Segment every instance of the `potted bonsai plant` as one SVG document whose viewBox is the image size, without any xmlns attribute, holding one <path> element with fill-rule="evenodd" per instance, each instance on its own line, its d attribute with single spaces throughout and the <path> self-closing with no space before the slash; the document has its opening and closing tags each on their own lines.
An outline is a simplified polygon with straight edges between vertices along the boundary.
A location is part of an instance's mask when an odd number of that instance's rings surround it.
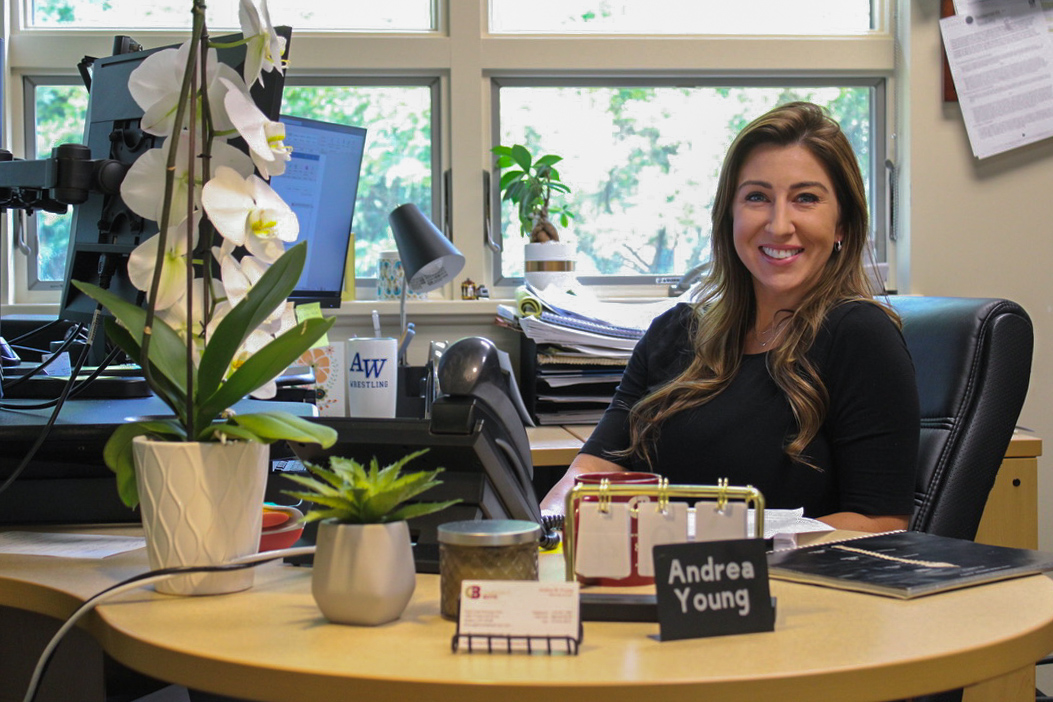
<svg viewBox="0 0 1053 702">
<path fill-rule="evenodd" d="M 566 228 L 573 215 L 567 207 L 554 201 L 553 196 L 570 194 L 570 188 L 563 182 L 555 165 L 562 161 L 562 157 L 554 154 L 541 155 L 535 159 L 526 145 L 517 144 L 510 147 L 502 145 L 493 147 L 492 152 L 497 155 L 496 167 L 504 171 L 498 183 L 502 201 L 508 200 L 516 207 L 521 233 L 529 239 L 524 250 L 524 269 L 526 281 L 538 288 L 551 284 L 561 284 L 573 275 L 575 252 L 572 245 L 560 240 L 559 231 L 552 220 L 558 219 L 560 226 Z"/>
<path fill-rule="evenodd" d="M 379 625 L 399 618 L 409 602 L 415 587 L 415 569 L 407 519 L 434 513 L 458 502 L 407 502 L 413 498 L 442 483 L 435 478 L 443 469 L 401 473 L 408 462 L 426 453 L 426 449 L 414 452 L 381 469 L 375 456 L 367 468 L 353 459 L 331 456 L 328 468 L 306 462 L 305 467 L 314 477 L 295 475 L 286 476 L 308 489 L 301 491 L 284 491 L 290 496 L 317 504 L 321 508 L 307 513 L 303 522 L 320 521 L 312 572 L 312 594 L 323 614 L 332 622 L 357 625 Z"/>
<path fill-rule="evenodd" d="M 270 442 L 287 439 L 333 445 L 336 431 L 284 412 L 237 413 L 231 408 L 248 395 L 264 398 L 275 394 L 274 379 L 327 332 L 334 320 L 312 319 L 298 323 L 288 298 L 303 270 L 306 243 L 284 250 L 298 235 L 297 217 L 265 181 L 282 172 L 289 157 L 282 124 L 269 120 L 253 103 L 248 89 L 267 71 L 282 71 L 285 40 L 272 28 L 266 6 L 257 0 L 240 0 L 239 14 L 245 50 L 244 74 L 218 62 L 216 49 L 209 45 L 202 0 L 192 0 L 192 36 L 183 46 L 150 54 L 129 76 L 129 92 L 143 110 L 142 131 L 164 138 L 162 146 L 148 150 L 133 163 L 121 186 L 121 199 L 135 214 L 158 223 L 158 233 L 140 243 L 127 260 L 129 280 L 147 295 L 145 309 L 97 286 L 77 282 L 79 288 L 113 313 L 106 321 L 107 336 L 140 365 L 150 388 L 171 409 L 172 416 L 133 421 L 119 427 L 105 445 L 104 460 L 116 474 L 120 499 L 131 508 L 141 504 L 150 567 L 217 564 L 257 552 Z M 252 569 L 233 572 L 182 576 L 158 583 L 157 590 L 174 594 L 213 594 L 251 587 Z M 248 154 L 226 143 L 239 135 L 248 144 Z"/>
</svg>

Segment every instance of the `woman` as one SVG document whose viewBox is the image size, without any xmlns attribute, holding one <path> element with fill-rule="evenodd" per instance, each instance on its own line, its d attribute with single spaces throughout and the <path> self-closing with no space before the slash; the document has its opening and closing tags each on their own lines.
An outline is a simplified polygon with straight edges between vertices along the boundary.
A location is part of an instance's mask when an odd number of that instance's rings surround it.
<svg viewBox="0 0 1053 702">
<path fill-rule="evenodd" d="M 873 299 L 861 258 L 867 246 L 868 218 L 863 182 L 853 152 L 839 126 L 815 105 L 797 102 L 777 107 L 747 126 L 734 141 L 724 161 L 713 208 L 712 266 L 694 305 L 681 304 L 656 319 L 637 346 L 609 409 L 567 472 L 541 503 L 544 510 L 559 513 L 578 473 L 631 469 L 658 472 L 674 484 L 716 484 L 720 478 L 761 489 L 770 508 L 804 508 L 806 515 L 843 529 L 878 531 L 906 528 L 912 510 L 919 428 L 919 411 L 913 367 L 893 311 Z"/>
</svg>

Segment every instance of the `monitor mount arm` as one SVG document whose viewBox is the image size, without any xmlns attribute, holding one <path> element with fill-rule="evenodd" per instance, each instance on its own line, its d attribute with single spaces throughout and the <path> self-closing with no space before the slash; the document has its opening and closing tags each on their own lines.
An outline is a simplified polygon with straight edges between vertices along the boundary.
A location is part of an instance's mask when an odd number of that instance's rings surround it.
<svg viewBox="0 0 1053 702">
<path fill-rule="evenodd" d="M 13 208 L 31 214 L 38 209 L 62 215 L 70 205 L 83 204 L 92 192 L 108 195 L 117 194 L 129 167 L 122 162 L 110 159 L 90 159 L 90 148 L 83 145 L 70 143 L 54 148 L 50 158 L 30 161 L 14 159 L 10 152 L 0 149 L 0 213 Z M 9 358 L 5 352 L 0 363 L 0 398 L 3 398 L 4 363 L 18 364 L 19 358 L 12 352 Z M 9 348 L 1 335 L 0 348 Z"/>
<path fill-rule="evenodd" d="M 13 158 L 10 152 L 0 149 L 0 213 L 9 209 L 23 210 L 30 214 L 38 209 L 59 214 L 65 213 L 68 206 L 84 203 L 92 192 L 110 195 L 117 194 L 130 165 L 111 159 L 91 159 L 89 147 L 71 142 L 54 148 L 51 158 L 27 161 Z"/>
</svg>

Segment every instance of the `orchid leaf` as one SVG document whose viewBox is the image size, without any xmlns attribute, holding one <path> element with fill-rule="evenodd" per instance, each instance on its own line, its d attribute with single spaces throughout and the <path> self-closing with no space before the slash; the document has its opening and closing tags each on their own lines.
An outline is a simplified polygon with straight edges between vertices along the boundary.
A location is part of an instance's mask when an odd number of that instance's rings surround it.
<svg viewBox="0 0 1053 702">
<path fill-rule="evenodd" d="M 198 386 L 202 394 L 211 395 L 217 391 L 236 353 L 251 332 L 257 328 L 274 310 L 284 303 L 300 278 L 306 257 L 306 242 L 302 242 L 289 249 L 270 266 L 242 300 L 222 319 L 208 339 L 200 364 Z M 275 376 L 271 375 L 263 380 L 262 384 Z"/>
<path fill-rule="evenodd" d="M 151 388 L 159 397 L 182 420 L 186 419 L 185 383 L 178 383 L 171 380 L 151 361 Z M 107 338 L 124 351 L 131 358 L 141 358 L 141 347 L 125 328 L 121 326 L 113 318 L 107 318 L 104 322 Z M 185 380 L 185 368 L 183 373 L 177 376 L 177 380 Z"/>
<path fill-rule="evenodd" d="M 159 373 L 164 375 L 185 397 L 186 391 L 186 350 L 185 343 L 178 333 L 159 319 L 155 318 L 152 327 L 153 336 L 150 346 L 150 363 Z M 75 286 L 107 308 L 127 331 L 140 353 L 146 317 L 146 311 L 109 291 L 88 283 L 73 281 Z M 139 357 L 135 356 L 135 361 L 141 361 Z M 122 350 L 129 351 L 122 346 Z"/>
<path fill-rule="evenodd" d="M 300 323 L 272 341 L 251 356 L 210 396 L 203 399 L 197 410 L 198 416 L 210 420 L 221 412 L 282 373 L 317 341 L 325 335 L 335 322 L 335 318 L 312 318 Z"/>
<path fill-rule="evenodd" d="M 236 414 L 229 420 L 240 427 L 252 432 L 261 442 L 270 443 L 279 440 L 285 440 L 318 444 L 323 448 L 328 448 L 335 444 L 338 437 L 336 430 L 331 427 L 311 421 L 307 418 L 293 415 L 286 412 L 274 411 L 276 412 L 261 412 L 242 415 Z"/>
</svg>

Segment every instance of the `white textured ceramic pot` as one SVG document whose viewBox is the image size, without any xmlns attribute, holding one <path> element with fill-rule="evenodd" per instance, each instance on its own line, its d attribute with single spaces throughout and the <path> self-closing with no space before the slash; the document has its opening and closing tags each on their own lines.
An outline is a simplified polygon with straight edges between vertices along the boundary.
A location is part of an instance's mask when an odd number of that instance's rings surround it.
<svg viewBox="0 0 1053 702">
<path fill-rule="evenodd" d="M 562 242 L 545 242 L 541 243 L 526 243 L 524 250 L 524 273 L 526 281 L 538 289 L 543 289 L 548 286 L 568 287 L 576 282 L 575 270 L 576 248 L 573 244 Z"/>
<path fill-rule="evenodd" d="M 342 524 L 327 520 L 320 523 L 316 541 L 317 547 L 313 562 L 312 595 L 326 618 L 335 623 L 373 626 L 396 620 L 408 605 L 415 587 L 416 577 L 408 524 L 404 521 L 381 524 Z"/>
<path fill-rule="evenodd" d="M 221 564 L 257 552 L 262 527 L 262 508 L 270 448 L 259 442 L 204 443 L 156 441 L 140 436 L 133 440 L 136 476 L 149 562 L 152 569 L 177 566 Z M 182 595 L 206 595 L 240 591 L 253 586 L 253 568 L 226 573 L 198 574 L 174 577 L 156 584 L 157 592 Z"/>
</svg>

